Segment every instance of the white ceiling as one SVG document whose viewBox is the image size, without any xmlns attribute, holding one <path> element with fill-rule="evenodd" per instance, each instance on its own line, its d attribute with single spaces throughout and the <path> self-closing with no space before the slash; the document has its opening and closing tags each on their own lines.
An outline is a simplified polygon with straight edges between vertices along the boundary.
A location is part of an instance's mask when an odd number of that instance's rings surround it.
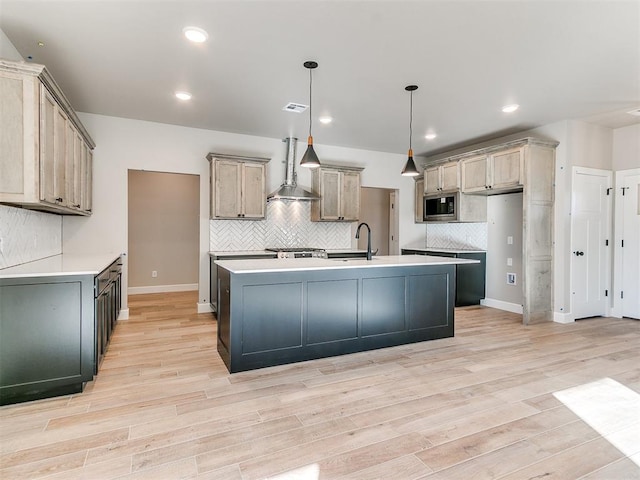
<svg viewBox="0 0 640 480">
<path fill-rule="evenodd" d="M 307 59 L 320 63 L 313 73 L 313 132 L 316 145 L 328 144 L 405 154 L 409 138 L 409 93 L 403 89 L 408 84 L 420 85 L 414 96 L 413 146 L 416 154 L 434 153 L 442 149 L 566 119 L 584 119 L 615 128 L 640 121 L 625 111 L 640 108 L 640 1 L 392 1 L 243 1 L 173 1 L 169 0 L 117 1 L 0 0 L 0 26 L 23 57 L 47 66 L 77 111 L 276 138 L 296 136 L 302 140 L 308 135 L 308 112 L 298 114 L 281 111 L 287 101 L 308 104 L 309 74 L 302 64 Z M 181 34 L 186 25 L 200 26 L 210 34 L 205 45 L 190 44 Z M 191 92 L 194 98 L 186 104 L 172 97 L 177 89 Z M 522 108 L 510 116 L 501 112 L 501 105 L 518 102 Z M 335 119 L 328 127 L 317 122 L 317 116 L 329 114 Z M 429 143 L 423 135 L 432 128 L 439 137 Z"/>
</svg>

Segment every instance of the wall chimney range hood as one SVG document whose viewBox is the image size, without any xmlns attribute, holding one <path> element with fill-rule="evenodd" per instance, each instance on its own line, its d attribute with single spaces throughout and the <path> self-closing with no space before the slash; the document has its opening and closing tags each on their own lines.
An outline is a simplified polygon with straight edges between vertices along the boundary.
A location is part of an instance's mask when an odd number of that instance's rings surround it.
<svg viewBox="0 0 640 480">
<path fill-rule="evenodd" d="M 276 200 L 318 200 L 318 196 L 302 188 L 297 186 L 297 175 L 295 171 L 295 162 L 297 138 L 289 137 L 283 140 L 286 144 L 286 160 L 285 181 L 278 189 L 267 196 L 267 201 Z"/>
</svg>

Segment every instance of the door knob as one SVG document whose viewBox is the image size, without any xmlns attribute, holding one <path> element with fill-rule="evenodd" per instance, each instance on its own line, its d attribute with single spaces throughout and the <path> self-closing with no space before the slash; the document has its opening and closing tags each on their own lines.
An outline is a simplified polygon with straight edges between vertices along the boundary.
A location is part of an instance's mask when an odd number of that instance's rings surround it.
<svg viewBox="0 0 640 480">
<path fill-rule="evenodd" d="M 573 254 L 575 254 L 577 256 L 583 256 L 584 254 L 584 252 L 580 251 L 574 251 Z"/>
</svg>

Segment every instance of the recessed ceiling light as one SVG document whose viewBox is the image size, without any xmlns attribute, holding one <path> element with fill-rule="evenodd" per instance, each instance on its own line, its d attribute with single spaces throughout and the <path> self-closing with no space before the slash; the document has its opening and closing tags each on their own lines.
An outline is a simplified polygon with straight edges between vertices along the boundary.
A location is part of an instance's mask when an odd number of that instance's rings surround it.
<svg viewBox="0 0 640 480">
<path fill-rule="evenodd" d="M 329 116 L 321 116 L 323 117 L 319 117 L 319 121 L 323 124 L 327 124 L 331 123 L 333 119 Z"/>
<path fill-rule="evenodd" d="M 188 26 L 183 29 L 183 33 L 187 39 L 195 43 L 201 43 L 205 42 L 208 38 L 208 33 L 204 30 L 198 27 Z"/>
<path fill-rule="evenodd" d="M 511 105 L 506 105 L 502 107 L 502 112 L 507 113 L 511 113 L 516 111 L 517 109 L 518 111 L 519 105 L 517 104 L 509 104 Z"/>
<path fill-rule="evenodd" d="M 46 46 L 45 45 L 45 43 L 41 41 L 38 41 L 37 45 L 40 47 Z"/>
<path fill-rule="evenodd" d="M 175 94 L 176 98 L 177 98 L 184 101 L 189 100 L 193 97 L 192 96 L 190 93 L 180 91 L 182 92 L 176 92 Z"/>
<path fill-rule="evenodd" d="M 425 135 L 425 139 L 429 140 L 433 140 L 438 136 L 434 133 L 429 133 Z"/>
</svg>

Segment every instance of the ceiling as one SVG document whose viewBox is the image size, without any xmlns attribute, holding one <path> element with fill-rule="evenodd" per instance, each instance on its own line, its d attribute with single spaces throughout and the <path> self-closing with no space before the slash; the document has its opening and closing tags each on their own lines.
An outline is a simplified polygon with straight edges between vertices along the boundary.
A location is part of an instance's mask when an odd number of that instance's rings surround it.
<svg viewBox="0 0 640 480">
<path fill-rule="evenodd" d="M 298 114 L 281 110 L 289 102 L 309 104 L 309 73 L 302 62 L 315 59 L 320 65 L 313 73 L 313 135 L 320 158 L 323 144 L 399 153 L 408 149 L 410 94 L 403 88 L 410 83 L 420 87 L 413 95 L 413 149 L 421 155 L 566 119 L 583 119 L 613 128 L 640 122 L 626 111 L 640 108 L 640 1 L 399 1 L 270 1 L 196 1 L 172 0 L 114 1 L 0 0 L 0 27 L 25 59 L 46 65 L 77 111 L 274 138 L 295 136 L 302 140 L 308 135 L 309 111 Z M 181 33 L 188 24 L 205 29 L 210 37 L 204 44 L 192 44 Z M 188 90 L 194 97 L 186 103 L 173 97 L 176 90 Z M 501 112 L 502 105 L 517 103 L 521 108 L 510 115 Z M 329 114 L 335 121 L 322 126 L 316 118 Z M 430 130 L 439 135 L 430 142 L 423 137 Z"/>
</svg>

